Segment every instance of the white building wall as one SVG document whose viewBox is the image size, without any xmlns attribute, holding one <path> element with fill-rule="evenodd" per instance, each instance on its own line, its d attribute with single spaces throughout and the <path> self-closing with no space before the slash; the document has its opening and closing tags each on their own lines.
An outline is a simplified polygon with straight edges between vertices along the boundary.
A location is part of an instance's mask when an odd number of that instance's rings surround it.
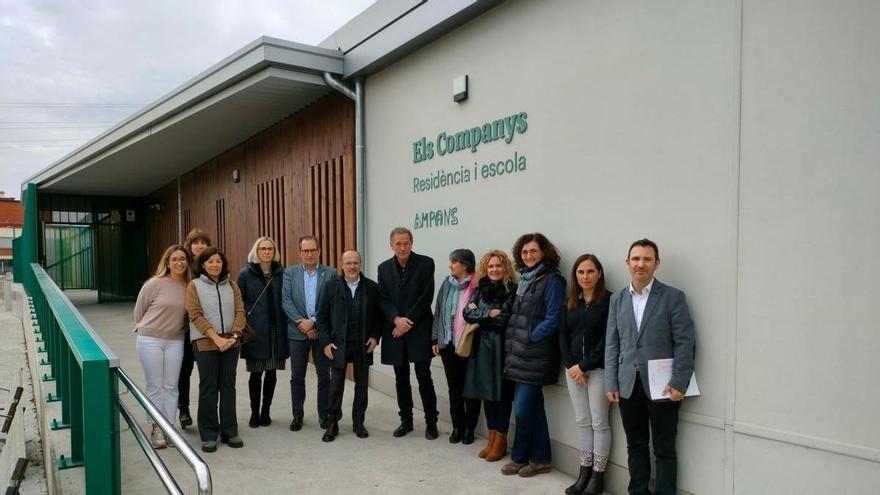
<svg viewBox="0 0 880 495">
<path fill-rule="evenodd" d="M 880 333 L 876 322 L 873 274 L 880 270 L 880 260 L 872 254 L 880 243 L 879 201 L 877 191 L 880 186 L 880 103 L 877 89 L 880 85 L 880 31 L 876 28 L 880 7 L 876 2 L 829 2 L 816 1 L 746 2 L 743 8 L 743 71 L 739 283 L 735 430 L 745 433 L 736 437 L 736 493 L 878 493 L 880 481 L 880 433 L 877 421 L 880 404 L 876 381 Z"/>
<path fill-rule="evenodd" d="M 880 267 L 867 248 L 878 245 L 878 109 L 876 91 L 879 80 L 877 7 L 865 2 L 744 2 L 717 0 L 680 2 L 539 2 L 509 1 L 367 79 L 366 269 L 374 277 L 376 264 L 390 256 L 388 231 L 399 224 L 413 229 L 417 213 L 455 207 L 458 224 L 415 229 L 415 250 L 436 259 L 438 286 L 446 272 L 446 256 L 453 248 L 468 247 L 479 256 L 490 247 L 509 250 L 518 234 L 541 230 L 562 250 L 565 274 L 578 253 L 593 252 L 602 260 L 614 291 L 628 282 L 624 259 L 631 240 L 647 236 L 659 243 L 662 264 L 657 277 L 686 291 L 697 328 L 697 372 L 703 396 L 684 401 L 679 444 L 681 490 L 692 493 L 829 493 L 868 493 L 880 480 L 880 429 L 872 424 L 880 403 L 868 380 L 878 374 L 870 353 L 880 349 L 880 337 L 868 313 L 873 271 Z M 529 128 L 508 144 L 498 141 L 413 164 L 413 143 L 480 125 L 525 111 Z M 564 383 L 544 388 L 557 467 L 574 472 L 577 433 Z M 413 178 L 512 158 L 526 156 L 526 171 L 423 192 L 413 191 Z M 614 408 L 611 492 L 625 493 L 626 441 Z M 452 79 L 462 73 L 470 77 L 470 98 L 461 104 L 452 102 Z M 375 366 L 372 384 L 393 394 L 392 368 Z M 440 360 L 433 370 L 443 413 L 449 412 Z M 817 484 L 817 471 L 834 479 Z"/>
</svg>

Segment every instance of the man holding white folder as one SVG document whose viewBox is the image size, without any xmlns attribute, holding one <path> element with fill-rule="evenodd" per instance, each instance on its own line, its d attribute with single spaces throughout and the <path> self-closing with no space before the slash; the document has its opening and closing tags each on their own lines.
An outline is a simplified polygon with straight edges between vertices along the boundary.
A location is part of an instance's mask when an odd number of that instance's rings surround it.
<svg viewBox="0 0 880 495">
<path fill-rule="evenodd" d="M 631 495 L 651 494 L 648 487 L 651 472 L 649 449 L 649 435 L 653 442 L 656 465 L 655 494 L 676 494 L 677 461 L 676 442 L 679 408 L 694 370 L 695 331 L 684 293 L 655 279 L 653 275 L 660 264 L 659 251 L 655 242 L 642 238 L 631 245 L 626 261 L 632 278 L 630 286 L 614 294 L 611 298 L 606 339 L 605 386 L 609 401 L 618 403 L 627 441 L 630 481 L 628 490 Z M 668 399 L 651 401 L 648 377 L 648 360 L 673 358 L 672 376 L 663 390 Z"/>
</svg>

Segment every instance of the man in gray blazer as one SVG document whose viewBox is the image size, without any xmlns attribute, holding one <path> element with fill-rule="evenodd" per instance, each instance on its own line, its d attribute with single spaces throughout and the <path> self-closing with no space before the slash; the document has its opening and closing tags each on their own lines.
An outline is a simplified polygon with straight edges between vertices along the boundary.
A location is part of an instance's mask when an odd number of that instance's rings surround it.
<svg viewBox="0 0 880 495">
<path fill-rule="evenodd" d="M 653 442 L 656 465 L 655 494 L 676 494 L 677 461 L 676 442 L 679 408 L 694 370 L 695 328 L 690 316 L 684 293 L 655 279 L 653 275 L 660 263 L 658 246 L 652 241 L 642 238 L 631 245 L 626 262 L 632 277 L 631 285 L 611 296 L 606 339 L 605 368 L 605 384 L 608 400 L 618 404 L 627 439 L 628 463 L 630 472 L 629 493 L 634 495 L 651 494 L 648 487 L 651 471 L 649 449 L 649 433 Z M 664 394 L 668 399 L 651 401 L 647 367 L 650 359 L 674 358 L 671 380 L 665 385 Z"/>
<path fill-rule="evenodd" d="M 316 368 L 318 381 L 317 404 L 320 427 L 325 430 L 329 422 L 329 385 L 330 379 L 329 362 L 320 348 L 317 329 L 315 323 L 320 296 L 324 283 L 336 276 L 336 270 L 319 264 L 320 248 L 318 241 L 314 236 L 303 236 L 299 242 L 299 255 L 302 263 L 285 268 L 283 276 L 282 306 L 287 318 L 287 332 L 291 363 L 291 389 L 293 418 L 289 427 L 291 431 L 299 431 L 303 425 L 305 393 L 305 376 L 310 352 Z"/>
</svg>

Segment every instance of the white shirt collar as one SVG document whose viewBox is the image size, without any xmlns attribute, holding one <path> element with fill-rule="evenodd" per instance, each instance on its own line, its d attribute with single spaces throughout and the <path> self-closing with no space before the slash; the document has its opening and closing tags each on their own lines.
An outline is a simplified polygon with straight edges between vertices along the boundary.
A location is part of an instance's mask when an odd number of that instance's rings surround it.
<svg viewBox="0 0 880 495">
<path fill-rule="evenodd" d="M 350 287 L 359 285 L 360 281 L 360 277 L 358 277 L 358 279 L 356 281 L 352 282 L 347 279 L 345 279 L 346 282 Z"/>
<path fill-rule="evenodd" d="M 639 294 L 634 288 L 631 281 L 629 286 L 629 290 L 631 295 L 642 296 L 647 296 L 651 291 L 655 279 L 653 277 L 649 283 L 643 290 L 642 294 Z"/>
</svg>

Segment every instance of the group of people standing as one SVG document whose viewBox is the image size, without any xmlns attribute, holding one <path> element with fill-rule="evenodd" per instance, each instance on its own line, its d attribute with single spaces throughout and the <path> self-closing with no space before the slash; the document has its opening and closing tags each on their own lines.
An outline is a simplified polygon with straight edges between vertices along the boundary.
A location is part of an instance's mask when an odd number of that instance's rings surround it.
<svg viewBox="0 0 880 495">
<path fill-rule="evenodd" d="M 276 243 L 268 237 L 258 238 L 236 280 L 232 281 L 226 258 L 202 231 L 193 230 L 184 244 L 167 248 L 153 277 L 144 284 L 135 307 L 137 349 L 145 370 L 148 397 L 170 421 L 179 406 L 181 427 L 192 425 L 188 404 L 187 351 L 191 351 L 199 371 L 198 428 L 204 452 L 216 451 L 218 439 L 232 447 L 242 447 L 235 411 L 235 375 L 240 352 L 248 370 L 252 428 L 269 425 L 277 373 L 291 357 L 292 432 L 304 428 L 305 373 L 310 355 L 317 374 L 317 413 L 323 441 L 331 442 L 338 436 L 346 368 L 351 363 L 355 385 L 352 418 L 353 431 L 359 439 L 370 436 L 365 424 L 369 372 L 374 350 L 381 341 L 381 363 L 393 366 L 400 420 L 392 436 L 401 438 L 414 430 L 411 365 L 415 372 L 425 423 L 424 436 L 431 441 L 439 436 L 437 399 L 431 374 L 431 358 L 440 356 L 448 385 L 449 409 L 452 422 L 451 443 L 473 444 L 481 408 L 485 413 L 489 440 L 478 456 L 493 463 L 507 455 L 510 415 L 515 415 L 516 435 L 502 474 L 529 477 L 550 471 L 551 447 L 542 387 L 557 382 L 562 365 L 579 431 L 580 474 L 566 494 L 601 494 L 611 445 L 609 404 L 618 401 L 629 448 L 630 493 L 646 493 L 650 476 L 648 438 L 653 438 L 657 467 L 656 493 L 673 493 L 675 485 L 675 442 L 679 405 L 693 370 L 693 327 L 682 292 L 652 278 L 660 260 L 657 245 L 645 238 L 632 244 L 626 261 L 633 278 L 628 288 L 615 294 L 607 289 L 602 264 L 594 254 L 580 255 L 572 266 L 568 293 L 558 250 L 542 233 L 529 233 L 516 240 L 511 255 L 493 248 L 478 260 L 470 249 L 454 249 L 449 256 L 449 273 L 434 296 L 434 260 L 413 252 L 413 235 L 407 228 L 393 228 L 389 240 L 393 256 L 379 265 L 375 282 L 361 272 L 361 255 L 353 249 L 342 254 L 341 273 L 321 264 L 319 240 L 309 235 L 299 239 L 300 264 L 283 268 Z M 666 391 L 670 401 L 652 402 L 647 382 L 647 360 L 674 357 L 673 376 Z M 160 429 L 153 427 L 151 438 L 156 449 L 168 445 Z"/>
</svg>

